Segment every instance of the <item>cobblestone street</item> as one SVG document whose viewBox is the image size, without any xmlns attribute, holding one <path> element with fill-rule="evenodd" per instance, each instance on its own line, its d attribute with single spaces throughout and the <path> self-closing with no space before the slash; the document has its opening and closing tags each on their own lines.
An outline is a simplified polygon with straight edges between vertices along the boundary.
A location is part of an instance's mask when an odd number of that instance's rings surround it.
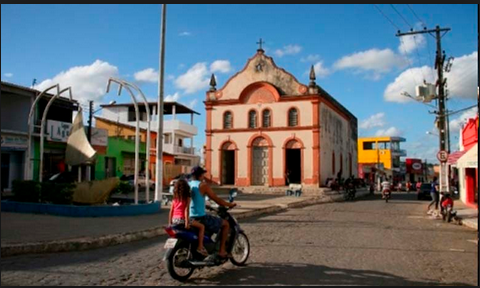
<svg viewBox="0 0 480 288">
<path fill-rule="evenodd" d="M 220 267 L 196 271 L 187 285 L 272 284 L 361 285 L 478 285 L 478 264 L 477 247 L 473 241 L 478 233 L 463 227 L 428 219 L 424 213 L 426 202 L 414 201 L 415 195 L 393 193 L 393 200 L 387 204 L 379 199 L 378 195 L 353 202 L 317 205 L 247 220 L 241 222 L 249 237 L 252 248 L 251 257 L 246 267 L 239 268 L 229 264 Z M 179 285 L 171 280 L 162 263 L 164 237 L 161 238 L 90 251 L 1 258 L 2 285 Z"/>
</svg>

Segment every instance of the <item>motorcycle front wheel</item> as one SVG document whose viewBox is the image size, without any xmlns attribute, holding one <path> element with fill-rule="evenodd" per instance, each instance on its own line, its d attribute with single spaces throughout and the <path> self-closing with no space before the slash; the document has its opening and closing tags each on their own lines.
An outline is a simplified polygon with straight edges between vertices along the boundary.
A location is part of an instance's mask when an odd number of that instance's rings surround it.
<svg viewBox="0 0 480 288">
<path fill-rule="evenodd" d="M 240 232 L 233 246 L 232 251 L 232 258 L 230 258 L 231 263 L 237 266 L 244 266 L 248 259 L 250 252 L 250 246 L 248 238 L 244 232 Z"/>
<path fill-rule="evenodd" d="M 167 269 L 171 277 L 176 280 L 183 282 L 189 279 L 193 273 L 195 269 L 194 267 L 189 267 L 185 265 L 188 261 L 191 254 L 187 246 L 185 245 L 180 245 L 175 248 L 166 260 Z"/>
</svg>

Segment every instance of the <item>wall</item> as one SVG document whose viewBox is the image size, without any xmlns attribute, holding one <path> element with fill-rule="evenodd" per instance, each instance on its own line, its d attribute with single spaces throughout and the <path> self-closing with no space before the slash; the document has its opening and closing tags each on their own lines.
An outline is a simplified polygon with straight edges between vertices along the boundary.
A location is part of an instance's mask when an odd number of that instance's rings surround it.
<svg viewBox="0 0 480 288">
<path fill-rule="evenodd" d="M 108 140 L 107 153 L 104 155 L 98 155 L 97 157 L 95 169 L 95 178 L 99 180 L 105 178 L 105 157 L 112 157 L 116 158 L 116 176 L 120 178 L 123 174 L 124 160 L 124 154 L 127 153 L 134 156 L 135 150 L 135 141 L 122 139 L 123 138 L 109 137 Z M 145 144 L 140 144 L 139 154 L 140 158 L 140 163 L 145 160 Z"/>
<path fill-rule="evenodd" d="M 131 127 L 124 125 L 119 125 L 116 123 L 111 123 L 97 118 L 96 121 L 96 128 L 104 129 L 108 131 L 108 136 L 110 137 L 114 137 L 121 136 L 125 138 L 132 136 L 134 137 L 136 133 L 136 129 L 135 127 Z M 146 132 L 140 130 L 140 141 L 142 142 L 146 142 Z"/>
<path fill-rule="evenodd" d="M 1 103 L 1 130 L 9 130 L 27 132 L 27 121 L 32 99 L 32 98 L 20 95 L 13 94 L 7 93 L 2 92 Z"/>
<path fill-rule="evenodd" d="M 327 178 L 332 177 L 337 177 L 337 174 L 340 170 L 340 156 L 342 155 L 343 164 L 342 177 L 346 178 L 350 176 L 349 172 L 349 154 L 351 154 L 352 160 L 352 174 L 356 177 L 358 177 L 357 142 L 353 135 L 356 134 L 356 127 L 352 127 L 352 124 L 323 102 L 319 105 L 320 125 L 320 184 L 325 184 Z M 335 153 L 335 171 L 332 172 L 333 152 Z"/>
<path fill-rule="evenodd" d="M 385 149 L 363 150 L 363 142 L 375 142 L 376 147 L 378 147 L 378 142 L 389 142 L 391 138 L 387 137 L 373 137 L 371 138 L 362 138 L 358 140 L 358 151 L 359 149 L 358 158 L 358 162 L 367 164 L 376 163 L 383 163 L 385 169 L 392 169 L 392 157 L 391 150 Z"/>
<path fill-rule="evenodd" d="M 302 175 L 304 180 L 312 178 L 313 166 L 311 159 L 313 159 L 312 148 L 313 142 L 311 130 L 298 130 L 289 132 L 279 131 L 262 132 L 262 134 L 271 139 L 273 145 L 272 172 L 272 176 L 275 183 L 280 183 L 284 185 L 285 158 L 283 146 L 288 139 L 293 136 L 301 140 L 304 144 L 303 155 L 303 161 L 304 165 Z M 220 155 L 219 151 L 222 144 L 226 141 L 231 141 L 235 143 L 238 149 L 237 153 L 237 180 L 239 177 L 241 182 L 245 181 L 248 176 L 248 170 L 249 156 L 247 147 L 249 142 L 254 135 L 261 135 L 250 132 L 240 132 L 238 133 L 216 133 L 212 138 L 212 163 L 211 172 L 214 179 L 220 179 Z"/>
<path fill-rule="evenodd" d="M 270 108 L 271 112 L 271 117 L 272 127 L 283 128 L 287 127 L 288 116 L 287 116 L 289 108 L 296 107 L 299 114 L 299 126 L 312 126 L 312 105 L 311 101 L 295 101 L 293 102 L 282 102 L 270 103 L 250 104 L 246 104 L 226 106 L 214 106 L 212 113 L 212 129 L 223 129 L 223 114 L 227 111 L 231 111 L 233 115 L 233 129 L 248 128 L 248 115 L 250 110 L 254 110 L 257 111 L 257 127 L 262 125 L 261 120 L 262 111 L 267 108 Z"/>
</svg>

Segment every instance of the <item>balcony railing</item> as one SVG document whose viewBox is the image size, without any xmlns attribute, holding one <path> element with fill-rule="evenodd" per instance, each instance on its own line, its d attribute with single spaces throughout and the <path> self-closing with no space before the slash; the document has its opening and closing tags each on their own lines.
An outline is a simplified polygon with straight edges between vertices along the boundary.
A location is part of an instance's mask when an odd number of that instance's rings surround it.
<svg viewBox="0 0 480 288">
<path fill-rule="evenodd" d="M 195 155 L 195 148 L 193 147 L 183 147 L 171 144 L 164 144 L 164 152 L 166 152 L 172 154 L 184 154 Z"/>
</svg>

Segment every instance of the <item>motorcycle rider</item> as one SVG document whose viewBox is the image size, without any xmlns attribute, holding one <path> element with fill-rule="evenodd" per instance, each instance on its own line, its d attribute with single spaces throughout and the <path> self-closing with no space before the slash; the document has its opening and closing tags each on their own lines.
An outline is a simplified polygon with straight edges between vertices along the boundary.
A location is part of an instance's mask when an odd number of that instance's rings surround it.
<svg viewBox="0 0 480 288">
<path fill-rule="evenodd" d="M 385 180 L 381 183 L 382 189 L 382 199 L 385 199 L 385 193 L 387 192 L 391 192 L 391 188 L 392 184 L 385 178 Z"/>
<path fill-rule="evenodd" d="M 207 171 L 199 166 L 195 166 L 191 172 L 191 179 L 189 183 L 191 190 L 191 196 L 192 200 L 190 206 L 190 217 L 194 220 L 199 222 L 204 225 L 207 230 L 220 235 L 220 248 L 218 257 L 223 258 L 227 258 L 226 245 L 229 229 L 230 229 L 228 221 L 224 220 L 219 217 L 207 214 L 205 209 L 206 205 L 205 200 L 205 195 L 221 206 L 232 208 L 237 205 L 234 203 L 229 203 L 218 197 L 213 191 L 208 183 L 204 182 L 204 175 Z"/>
</svg>

